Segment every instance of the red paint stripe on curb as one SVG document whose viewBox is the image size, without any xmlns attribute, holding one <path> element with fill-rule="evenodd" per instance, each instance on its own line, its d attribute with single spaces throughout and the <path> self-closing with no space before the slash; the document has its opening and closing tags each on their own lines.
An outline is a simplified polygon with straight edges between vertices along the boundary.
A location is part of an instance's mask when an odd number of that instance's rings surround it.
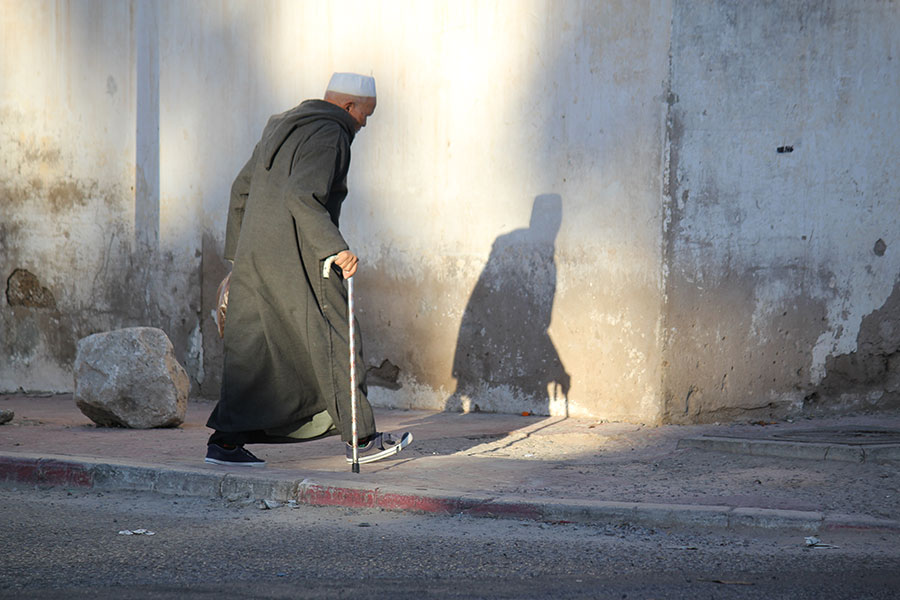
<svg viewBox="0 0 900 600">
<path fill-rule="evenodd" d="M 44 484 L 83 487 L 92 487 L 93 483 L 93 478 L 92 474 L 84 465 L 76 463 L 69 463 L 48 459 L 42 459 L 39 463 L 40 467 L 39 476 L 39 482 Z"/>
<path fill-rule="evenodd" d="M 36 483 L 38 479 L 40 466 L 39 459 L 33 459 L 6 457 L 0 457 L 0 478 L 4 481 L 31 483 Z"/>
<path fill-rule="evenodd" d="M 91 487 L 93 483 L 93 477 L 91 471 L 81 463 L 73 463 L 49 459 L 44 459 L 0 457 L 0 480 L 34 484 L 74 487 Z"/>
<path fill-rule="evenodd" d="M 463 513 L 478 517 L 486 517 L 539 520 L 544 516 L 540 507 L 523 503 L 500 503 L 476 499 L 426 496 L 413 494 L 391 493 L 382 493 L 375 490 L 360 490 L 316 485 L 302 488 L 298 495 L 298 501 L 306 504 L 363 508 L 378 508 L 394 511 L 407 511 L 436 514 L 456 514 Z"/>
<path fill-rule="evenodd" d="M 362 490 L 314 485 L 307 485 L 300 488 L 298 492 L 298 501 L 305 504 L 320 506 L 336 506 L 356 508 L 376 508 L 376 495 L 374 490 Z"/>
<path fill-rule="evenodd" d="M 361 489 L 312 483 L 305 479 L 301 482 L 236 478 L 231 481 L 232 488 L 291 496 L 290 490 L 297 490 L 296 500 L 304 505 L 361 508 L 439 514 L 465 514 L 473 516 L 556 522 L 562 517 L 575 514 L 577 522 L 633 522 L 639 524 L 681 526 L 692 525 L 732 529 L 742 527 L 783 527 L 816 531 L 900 532 L 900 521 L 850 514 L 823 514 L 810 512 L 761 509 L 599 502 L 595 505 L 585 504 L 568 505 L 564 502 L 532 503 L 516 498 L 507 500 L 462 495 L 442 497 L 401 491 L 382 492 L 378 489 Z M 169 471 L 164 467 L 139 467 L 79 461 L 65 457 L 43 458 L 34 455 L 20 456 L 0 455 L 0 481 L 38 485 L 91 488 L 95 485 L 116 490 L 115 480 L 125 484 L 121 489 L 134 489 L 134 481 L 140 475 L 167 473 L 177 479 L 178 471 Z M 180 487 L 170 482 L 166 489 L 183 491 L 190 495 L 217 494 L 209 485 Z M 181 475 L 209 481 L 210 473 L 206 471 L 190 471 Z"/>
<path fill-rule="evenodd" d="M 377 496 L 377 507 L 387 510 L 402 511 L 411 511 L 427 513 L 448 514 L 454 514 L 470 510 L 477 505 L 477 501 L 454 498 L 441 498 L 421 496 L 412 494 L 380 493 Z"/>
</svg>

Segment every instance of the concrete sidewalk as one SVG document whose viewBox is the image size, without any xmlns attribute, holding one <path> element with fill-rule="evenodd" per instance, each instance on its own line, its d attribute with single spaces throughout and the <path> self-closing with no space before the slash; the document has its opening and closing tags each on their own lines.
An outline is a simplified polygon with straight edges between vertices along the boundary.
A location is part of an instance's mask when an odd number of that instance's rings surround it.
<svg viewBox="0 0 900 600">
<path fill-rule="evenodd" d="M 648 527 L 777 528 L 819 533 L 836 530 L 900 531 L 900 438 L 900 413 L 755 425 L 651 427 L 571 418 L 376 410 L 379 430 L 414 432 L 415 442 L 394 459 L 361 466 L 361 474 L 351 473 L 338 438 L 298 444 L 253 446 L 252 451 L 269 462 L 265 469 L 214 466 L 203 462 L 208 431 L 203 424 L 214 404 L 193 400 L 182 428 L 141 430 L 97 428 L 78 411 L 70 395 L 44 396 L 0 395 L 0 409 L 14 410 L 14 420 L 0 427 L 0 481 L 40 485 L 130 490 L 239 499 L 266 499 L 312 505 L 378 508 L 403 511 L 610 524 L 629 523 Z"/>
</svg>

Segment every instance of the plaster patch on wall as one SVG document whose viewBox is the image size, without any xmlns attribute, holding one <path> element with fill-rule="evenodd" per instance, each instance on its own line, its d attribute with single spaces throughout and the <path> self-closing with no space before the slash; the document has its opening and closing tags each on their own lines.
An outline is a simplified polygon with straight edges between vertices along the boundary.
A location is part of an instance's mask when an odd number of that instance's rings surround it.
<svg viewBox="0 0 900 600">
<path fill-rule="evenodd" d="M 806 397 L 805 407 L 813 412 L 851 408 L 887 408 L 900 406 L 900 281 L 897 281 L 884 304 L 861 319 L 853 351 L 826 357 L 825 374 L 815 391 Z"/>
<path fill-rule="evenodd" d="M 812 360 L 809 382 L 814 386 L 819 385 L 828 374 L 828 365 L 830 357 L 851 354 L 858 350 L 858 339 L 864 319 L 885 304 L 892 295 L 893 277 L 900 269 L 899 257 L 886 254 L 887 261 L 879 257 L 862 269 L 852 264 L 841 265 L 843 273 L 831 275 L 826 285 L 821 286 L 815 296 L 827 301 L 827 328 L 819 336 L 811 351 Z"/>
</svg>

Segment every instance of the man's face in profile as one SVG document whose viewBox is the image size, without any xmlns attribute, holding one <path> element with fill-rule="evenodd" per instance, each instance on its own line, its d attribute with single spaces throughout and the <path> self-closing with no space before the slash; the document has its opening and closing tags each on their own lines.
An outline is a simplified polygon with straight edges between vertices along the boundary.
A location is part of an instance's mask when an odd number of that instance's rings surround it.
<svg viewBox="0 0 900 600">
<path fill-rule="evenodd" d="M 353 117 L 357 124 L 356 130 L 357 132 L 367 124 L 367 120 L 374 112 L 376 105 L 376 98 L 365 98 L 353 103 L 347 108 L 350 115 Z"/>
</svg>

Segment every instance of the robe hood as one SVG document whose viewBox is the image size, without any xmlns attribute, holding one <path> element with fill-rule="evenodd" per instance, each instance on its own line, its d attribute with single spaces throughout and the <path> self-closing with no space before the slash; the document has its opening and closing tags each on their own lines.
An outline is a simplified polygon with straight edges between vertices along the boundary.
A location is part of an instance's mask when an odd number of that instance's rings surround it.
<svg viewBox="0 0 900 600">
<path fill-rule="evenodd" d="M 271 169 L 276 155 L 295 129 L 299 128 L 318 120 L 330 120 L 339 124 L 349 136 L 350 142 L 354 140 L 356 121 L 348 112 L 329 102 L 314 99 L 305 101 L 296 107 L 278 115 L 271 117 L 262 140 L 263 159 L 266 170 Z"/>
</svg>

